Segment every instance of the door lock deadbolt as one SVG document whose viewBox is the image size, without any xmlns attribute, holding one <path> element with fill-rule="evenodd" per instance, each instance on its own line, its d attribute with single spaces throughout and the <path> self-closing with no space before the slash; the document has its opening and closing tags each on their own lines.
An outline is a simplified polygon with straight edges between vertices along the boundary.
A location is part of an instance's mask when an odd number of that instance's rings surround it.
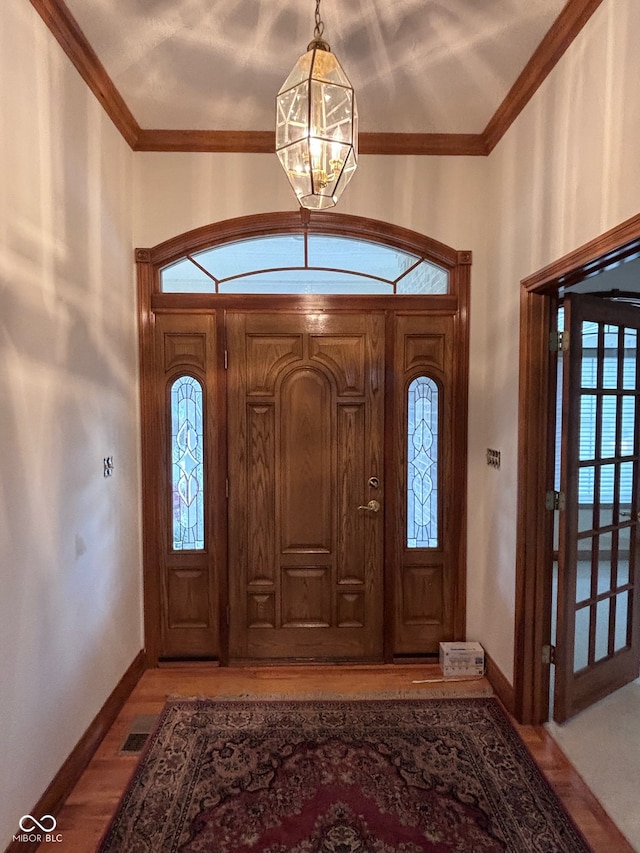
<svg viewBox="0 0 640 853">
<path fill-rule="evenodd" d="M 379 486 L 379 479 L 376 477 L 370 477 L 368 481 L 368 485 L 372 488 L 376 488 L 376 490 Z"/>
</svg>

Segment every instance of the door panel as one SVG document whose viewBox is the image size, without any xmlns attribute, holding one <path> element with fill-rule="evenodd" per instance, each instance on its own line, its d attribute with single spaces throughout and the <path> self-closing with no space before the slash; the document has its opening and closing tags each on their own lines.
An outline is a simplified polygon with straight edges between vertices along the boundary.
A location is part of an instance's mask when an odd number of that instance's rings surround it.
<svg viewBox="0 0 640 853">
<path fill-rule="evenodd" d="M 464 510 L 460 494 L 455 501 L 455 484 L 459 475 L 454 466 L 453 392 L 454 382 L 453 318 L 417 314 L 397 315 L 395 322 L 395 403 L 394 410 L 395 431 L 394 466 L 396 481 L 396 534 L 394 546 L 395 582 L 395 630 L 394 649 L 397 654 L 437 654 L 440 642 L 464 637 L 464 575 L 453 556 L 455 544 L 463 534 Z M 421 512 L 409 514 L 408 507 L 410 488 L 408 468 L 408 389 L 416 377 L 425 377 L 437 396 L 431 405 L 437 405 L 437 421 L 417 431 L 415 439 L 426 459 L 415 463 L 423 472 L 430 459 L 437 458 L 437 475 L 425 477 L 419 488 L 426 507 L 427 489 L 438 491 L 433 540 L 425 547 L 412 531 L 413 540 L 409 541 L 408 518 Z M 421 513 L 430 516 L 426 508 Z"/>
<path fill-rule="evenodd" d="M 561 490 L 565 495 L 565 510 L 559 513 L 558 610 L 554 718 L 561 722 L 639 676 L 640 667 L 640 580 L 638 572 L 638 514 L 640 507 L 638 492 L 640 368 L 637 357 L 637 342 L 640 319 L 638 309 L 595 297 L 573 294 L 565 298 L 565 328 L 569 333 L 569 351 L 564 363 L 561 468 Z"/>
<path fill-rule="evenodd" d="M 330 554 L 332 550 L 332 523 L 331 492 L 335 473 L 332 469 L 331 422 L 331 383 L 326 374 L 300 366 L 286 376 L 280 387 L 278 422 L 281 434 L 279 467 L 281 495 L 280 506 L 281 535 L 280 550 L 281 554 L 293 554 L 312 550 L 316 553 Z"/>
<path fill-rule="evenodd" d="M 146 584 L 147 619 L 153 618 L 160 627 L 157 654 L 159 658 L 217 658 L 220 654 L 219 619 L 219 594 L 213 526 L 210 509 L 203 514 L 203 540 L 200 544 L 176 541 L 173 531 L 176 514 L 192 503 L 199 488 L 192 476 L 193 425 L 183 424 L 181 441 L 185 459 L 175 459 L 172 435 L 170 393 L 172 385 L 178 377 L 194 377 L 202 390 L 202 408 L 203 434 L 197 442 L 203 455 L 205 497 L 213 493 L 218 486 L 219 473 L 213 462 L 214 435 L 217 421 L 212 402 L 215 398 L 215 376 L 211 366 L 215 363 L 215 329 L 211 317 L 161 316 L 156 319 L 154 372 L 155 416 L 148 428 L 148 438 L 156 449 L 157 480 L 149 491 L 156 499 L 152 536 L 146 538 L 146 559 L 153 568 L 153 582 Z M 184 473 L 186 483 L 183 496 L 172 494 L 172 470 L 177 468 Z"/>
<path fill-rule="evenodd" d="M 230 657 L 234 659 L 381 659 L 383 651 L 383 513 L 361 509 L 374 495 L 367 481 L 374 476 L 382 480 L 384 395 L 384 319 L 382 315 L 229 313 L 226 319 L 228 356 L 229 530 Z M 382 505 L 382 488 L 377 489 L 374 496 Z"/>
</svg>

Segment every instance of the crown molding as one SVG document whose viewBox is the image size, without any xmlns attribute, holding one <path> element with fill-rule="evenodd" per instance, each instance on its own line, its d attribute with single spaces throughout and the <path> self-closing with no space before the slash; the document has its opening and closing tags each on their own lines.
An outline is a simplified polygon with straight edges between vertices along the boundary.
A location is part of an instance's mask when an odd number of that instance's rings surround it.
<svg viewBox="0 0 640 853">
<path fill-rule="evenodd" d="M 273 131 L 245 131 L 141 129 L 63 0 L 29 0 L 32 4 L 130 147 L 135 151 L 184 152 L 271 153 L 275 151 L 275 135 Z M 485 129 L 481 134 L 404 133 L 360 132 L 359 137 L 359 154 L 393 155 L 486 156 L 492 151 L 603 0 L 569 0 L 542 41 Z"/>
<path fill-rule="evenodd" d="M 488 155 L 492 151 L 527 104 L 599 6 L 603 0 L 569 0 L 552 26 L 545 36 L 488 124 L 482 134 Z"/>
<path fill-rule="evenodd" d="M 358 138 L 359 154 L 404 155 L 428 155 L 481 156 L 487 154 L 482 134 L 413 133 L 390 133 L 360 132 Z"/>
<path fill-rule="evenodd" d="M 137 151 L 271 153 L 275 152 L 275 133 L 271 131 L 223 131 L 142 129 L 133 147 Z M 360 132 L 358 139 L 359 154 L 404 155 L 461 155 L 474 156 L 487 154 L 483 138 L 481 134 L 458 134 L 382 133 Z"/>
<path fill-rule="evenodd" d="M 94 95 L 98 98 L 104 109 L 128 144 L 133 148 L 140 133 L 140 127 L 107 73 L 105 69 L 65 4 L 62 0 L 30 0 L 30 1 Z"/>
<path fill-rule="evenodd" d="M 239 153 L 275 153 L 275 131 L 221 131 L 166 129 L 142 129 L 134 147 L 136 151 L 175 152 L 216 152 Z"/>
</svg>

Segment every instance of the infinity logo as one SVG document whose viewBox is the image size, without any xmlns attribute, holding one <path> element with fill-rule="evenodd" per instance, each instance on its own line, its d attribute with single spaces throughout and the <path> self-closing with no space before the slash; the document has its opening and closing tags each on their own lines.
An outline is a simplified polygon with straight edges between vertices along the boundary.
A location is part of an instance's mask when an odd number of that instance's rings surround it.
<svg viewBox="0 0 640 853">
<path fill-rule="evenodd" d="M 50 833 L 57 827 L 57 820 L 51 815 L 47 815 L 42 816 L 39 821 L 31 815 L 25 815 L 20 819 L 19 824 L 22 831 L 28 833 L 33 832 L 37 827 L 41 832 Z"/>
</svg>

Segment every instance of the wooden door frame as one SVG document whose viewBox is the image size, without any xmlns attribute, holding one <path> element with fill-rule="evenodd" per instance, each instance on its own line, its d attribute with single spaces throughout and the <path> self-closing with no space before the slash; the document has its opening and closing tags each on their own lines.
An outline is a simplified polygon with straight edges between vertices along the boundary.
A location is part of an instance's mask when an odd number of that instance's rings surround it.
<svg viewBox="0 0 640 853">
<path fill-rule="evenodd" d="M 159 521 L 153 495 L 160 446 L 153 366 L 156 315 L 186 312 L 215 314 L 218 365 L 224 358 L 224 310 L 284 310 L 306 312 L 314 310 L 356 311 L 364 307 L 385 312 L 390 329 L 394 311 L 413 312 L 432 311 L 453 316 L 455 347 L 453 386 L 452 442 L 466 451 L 455 461 L 452 487 L 459 511 L 451 523 L 452 540 L 451 551 L 459 570 L 453 595 L 456 604 L 455 639 L 464 638 L 466 626 L 466 528 L 468 399 L 469 311 L 471 251 L 460 251 L 413 231 L 376 220 L 336 213 L 300 211 L 253 215 L 207 225 L 172 238 L 152 248 L 136 248 L 138 292 L 140 360 L 140 380 L 142 485 L 144 614 L 146 651 L 150 666 L 156 666 L 160 657 L 160 628 L 161 602 L 157 586 L 158 544 L 153 532 Z M 270 235 L 305 232 L 358 238 L 397 247 L 423 256 L 450 271 L 450 291 L 444 295 L 331 297 L 198 294 L 160 293 L 160 269 L 185 256 L 225 242 Z M 218 567 L 227 567 L 226 501 L 222 492 L 208 525 L 215 542 L 213 560 Z M 221 570 L 218 580 L 219 603 L 220 663 L 228 664 L 227 575 Z M 216 458 L 227 458 L 226 437 L 222 429 L 209 434 Z M 215 405 L 221 422 L 226 422 L 226 385 L 218 381 Z M 385 621 L 393 611 L 393 581 L 385 571 Z M 393 353 L 387 350 L 387 388 L 393 389 Z M 388 620 L 385 626 L 385 662 L 393 662 Z M 385 464 L 393 458 L 393 436 L 385 439 Z M 386 540 L 385 556 L 388 560 L 392 552 Z"/>
<path fill-rule="evenodd" d="M 640 213 L 521 281 L 520 300 L 520 351 L 518 453 L 518 488 L 514 665 L 514 715 L 524 724 L 540 724 L 548 719 L 550 665 L 542 660 L 542 647 L 550 642 L 554 513 L 545 509 L 545 493 L 554 488 L 555 430 L 550 427 L 555 422 L 555 363 L 549 348 L 549 334 L 555 327 L 558 290 L 580 281 L 613 263 L 640 251 Z"/>
</svg>

